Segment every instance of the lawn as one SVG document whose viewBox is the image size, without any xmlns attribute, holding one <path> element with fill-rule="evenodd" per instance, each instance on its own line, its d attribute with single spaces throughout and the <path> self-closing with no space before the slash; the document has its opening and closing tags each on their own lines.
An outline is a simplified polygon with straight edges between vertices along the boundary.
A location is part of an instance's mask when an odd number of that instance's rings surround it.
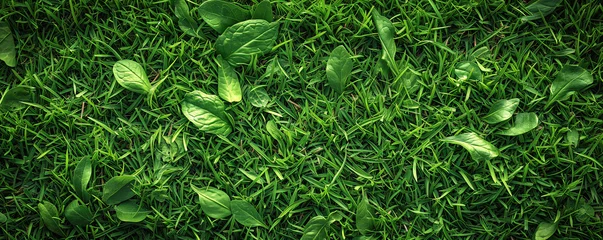
<svg viewBox="0 0 603 240">
<path fill-rule="evenodd" d="M 516 1 L 490 0 L 369 0 L 347 1 L 278 0 L 229 2 L 216 0 L 3 0 L 0 4 L 0 150 L 0 226 L 2 239 L 491 239 L 603 239 L 603 5 L 600 1 L 548 0 Z"/>
</svg>

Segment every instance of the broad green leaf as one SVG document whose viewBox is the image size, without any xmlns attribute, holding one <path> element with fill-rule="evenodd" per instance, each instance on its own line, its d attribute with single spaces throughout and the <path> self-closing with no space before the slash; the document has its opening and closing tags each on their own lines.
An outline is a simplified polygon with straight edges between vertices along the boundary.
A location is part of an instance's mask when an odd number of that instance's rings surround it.
<svg viewBox="0 0 603 240">
<path fill-rule="evenodd" d="M 228 195 L 224 192 L 215 188 L 210 187 L 205 189 L 201 189 L 194 187 L 196 186 L 191 185 L 192 189 L 198 194 L 203 212 L 210 217 L 219 219 L 223 219 L 231 215 L 231 201 Z"/>
<path fill-rule="evenodd" d="M 404 91 L 408 94 L 411 94 L 415 92 L 420 89 L 420 85 L 418 81 L 418 75 L 409 67 L 401 73 L 396 79 L 394 83 L 394 87 L 400 91 Z"/>
<path fill-rule="evenodd" d="M 4 223 L 8 221 L 8 219 L 6 215 L 2 213 L 0 213 L 0 223 Z"/>
<path fill-rule="evenodd" d="M 272 138 L 279 142 L 281 142 L 282 137 L 282 133 L 278 128 L 276 124 L 273 120 L 269 120 L 266 124 L 266 129 Z"/>
<path fill-rule="evenodd" d="M 255 208 L 249 203 L 245 201 L 241 200 L 231 200 L 230 206 L 234 219 L 241 224 L 248 227 L 263 227 L 268 228 L 264 223 L 263 218 L 259 214 Z"/>
<path fill-rule="evenodd" d="M 467 150 L 475 161 L 488 160 L 497 157 L 500 153 L 498 149 L 489 142 L 481 138 L 475 133 L 466 133 L 441 139 L 441 141 L 449 143 L 456 144 L 460 145 Z"/>
<path fill-rule="evenodd" d="M 350 55 L 344 46 L 340 45 L 334 49 L 331 53 L 327 62 L 326 72 L 329 85 L 332 88 L 338 93 L 342 93 L 347 85 L 350 77 L 353 66 L 353 63 Z"/>
<path fill-rule="evenodd" d="M 397 74 L 397 65 L 395 61 L 395 55 L 397 50 L 395 44 L 394 37 L 396 33 L 395 29 L 391 21 L 387 18 L 381 15 L 376 10 L 372 10 L 372 18 L 375 25 L 377 29 L 379 37 L 382 47 L 382 54 L 381 59 L 385 61 L 392 71 Z"/>
<path fill-rule="evenodd" d="M 124 222 L 140 222 L 144 220 L 150 212 L 146 209 L 140 206 L 134 202 L 132 201 L 127 201 L 115 206 L 116 215 L 118 219 Z"/>
<path fill-rule="evenodd" d="M 577 210 L 575 214 L 576 219 L 580 222 L 586 222 L 591 219 L 595 217 L 595 212 L 594 208 L 587 203 L 583 201 L 580 202 L 580 206 Z"/>
<path fill-rule="evenodd" d="M 270 23 L 265 20 L 255 19 L 251 19 L 236 24 L 230 27 L 220 36 L 216 39 L 216 50 L 226 60 L 234 66 L 250 63 L 253 55 L 264 54 L 270 52 L 276 40 L 278 32 L 278 23 L 274 22 Z"/>
<path fill-rule="evenodd" d="M 559 6 L 562 1 L 563 0 L 534 0 L 526 7 L 527 13 L 528 15 L 524 16 L 520 18 L 522 21 L 528 21 L 533 20 L 540 19 L 550 14 Z"/>
<path fill-rule="evenodd" d="M 146 94 L 150 93 L 152 87 L 147 76 L 146 72 L 142 66 L 138 63 L 134 61 L 130 60 L 120 60 L 115 63 L 113 67 L 113 72 L 116 79 L 119 84 L 123 87 L 129 90 L 134 92 Z"/>
<path fill-rule="evenodd" d="M 369 203 L 368 199 L 365 195 L 362 200 L 358 203 L 356 213 L 356 226 L 358 230 L 359 230 L 361 234 L 365 235 L 370 231 L 373 229 L 374 223 L 373 209 L 371 205 Z"/>
<path fill-rule="evenodd" d="M 481 71 L 478 65 L 472 62 L 464 62 L 458 64 L 455 69 L 455 73 L 458 79 L 462 81 L 468 80 L 472 80 L 481 81 L 483 76 Z"/>
<path fill-rule="evenodd" d="M 68 221 L 73 225 L 78 226 L 83 226 L 87 225 L 92 222 L 93 218 L 93 215 L 86 205 L 80 205 L 77 200 L 73 200 L 66 208 L 65 212 L 65 216 Z"/>
<path fill-rule="evenodd" d="M 5 22 L 0 22 L 0 60 L 4 61 L 7 66 L 11 67 L 15 67 L 17 63 L 16 58 L 16 52 L 13 37 L 9 25 Z"/>
<path fill-rule="evenodd" d="M 579 141 L 579 132 L 575 130 L 568 130 L 566 138 L 568 143 L 572 145 L 577 146 Z"/>
<path fill-rule="evenodd" d="M 516 116 L 514 124 L 511 128 L 501 131 L 497 134 L 503 135 L 510 136 L 515 136 L 523 134 L 537 127 L 538 125 L 538 116 L 534 113 L 521 113 Z"/>
<path fill-rule="evenodd" d="M 201 16 L 208 25 L 218 32 L 222 33 L 229 27 L 237 23 L 247 20 L 251 18 L 250 12 L 247 10 L 234 3 L 218 0 L 210 0 L 202 3 L 199 8 L 199 12 Z"/>
<path fill-rule="evenodd" d="M 553 102 L 558 101 L 562 101 L 568 99 L 572 95 L 580 91 L 593 83 L 593 77 L 591 73 L 581 67 L 577 66 L 565 65 L 557 75 L 550 88 L 551 94 L 549 100 L 546 105 L 546 107 L 550 106 Z"/>
<path fill-rule="evenodd" d="M 203 37 L 198 24 L 195 20 L 191 17 L 189 8 L 185 0 L 172 0 L 172 4 L 174 7 L 174 12 L 178 20 L 178 25 L 181 30 L 185 33 L 191 36 L 196 37 Z"/>
<path fill-rule="evenodd" d="M 306 225 L 301 240 L 319 240 L 328 239 L 328 232 L 329 224 L 326 218 L 322 216 L 317 216 L 310 219 L 310 220 Z"/>
<path fill-rule="evenodd" d="M 87 191 L 87 187 L 91 177 L 92 172 L 92 168 L 90 160 L 88 157 L 83 157 L 77 165 L 74 172 L 72 183 L 75 189 L 76 194 L 84 201 L 88 201 L 90 196 Z"/>
<path fill-rule="evenodd" d="M 271 99 L 267 92 L 262 88 L 254 88 L 249 91 L 247 95 L 247 99 L 254 107 L 263 108 L 267 107 Z"/>
<path fill-rule="evenodd" d="M 22 102 L 30 102 L 32 99 L 32 93 L 34 89 L 33 87 L 25 86 L 18 86 L 10 89 L 5 92 L 0 99 L 0 109 L 4 110 L 15 111 L 24 108 L 26 105 Z"/>
<path fill-rule="evenodd" d="M 111 205 L 118 204 L 131 198 L 136 195 L 131 189 L 132 185 L 132 181 L 134 181 L 135 177 L 131 175 L 124 175 L 122 176 L 116 176 L 112 178 L 104 184 L 103 190 L 102 199 L 106 204 Z"/>
<path fill-rule="evenodd" d="M 59 235 L 64 236 L 64 233 L 60 225 L 60 220 L 58 211 L 56 207 L 51 203 L 47 201 L 42 202 L 44 203 L 39 203 L 38 206 L 39 213 L 42 220 L 42 221 L 47 228 L 53 232 Z"/>
<path fill-rule="evenodd" d="M 483 118 L 484 121 L 490 124 L 495 124 L 507 120 L 511 118 L 517 107 L 520 101 L 521 100 L 517 98 L 506 100 L 500 100 L 494 103 L 490 108 L 489 112 Z"/>
<path fill-rule="evenodd" d="M 242 97 L 242 92 L 237 73 L 229 63 L 223 60 L 221 56 L 218 56 L 217 60 L 219 65 L 218 74 L 218 93 L 220 97 L 226 101 L 231 102 L 237 102 L 241 101 Z"/>
<path fill-rule="evenodd" d="M 557 228 L 557 225 L 558 224 L 554 223 L 543 222 L 539 224 L 537 230 L 536 229 L 535 239 L 538 240 L 545 240 L 550 238 L 555 233 Z"/>
<path fill-rule="evenodd" d="M 264 0 L 253 6 L 251 14 L 253 19 L 263 19 L 269 22 L 273 22 L 273 17 L 272 8 L 271 4 L 269 0 Z"/>
<path fill-rule="evenodd" d="M 209 133 L 227 136 L 233 129 L 227 119 L 225 109 L 224 103 L 220 100 L 218 96 L 212 95 L 199 91 L 194 91 L 186 94 L 181 105 L 182 111 L 186 118 L 202 131 Z"/>
<path fill-rule="evenodd" d="M 341 221 L 344 217 L 344 215 L 339 211 L 335 211 L 331 213 L 330 213 L 327 218 L 328 224 L 331 224 L 337 221 L 337 222 Z"/>
</svg>

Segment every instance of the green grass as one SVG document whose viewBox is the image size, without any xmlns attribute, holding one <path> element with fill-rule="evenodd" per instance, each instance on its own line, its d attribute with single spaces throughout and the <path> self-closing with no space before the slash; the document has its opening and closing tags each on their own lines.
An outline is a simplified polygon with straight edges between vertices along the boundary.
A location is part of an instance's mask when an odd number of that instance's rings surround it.
<svg viewBox="0 0 603 240">
<path fill-rule="evenodd" d="M 14 69 L 0 63 L 0 90 L 20 85 L 35 87 L 35 95 L 24 110 L 1 112 L 0 139 L 0 212 L 8 218 L 0 226 L 6 239 L 47 239 L 59 237 L 43 225 L 37 205 L 45 200 L 57 206 L 64 229 L 70 239 L 300 239 L 310 218 L 340 211 L 344 218 L 331 224 L 330 239 L 350 239 L 361 236 L 356 225 L 356 209 L 365 194 L 376 211 L 372 236 L 377 239 L 532 239 L 541 222 L 558 223 L 553 239 L 603 239 L 603 56 L 603 5 L 597 1 L 565 1 L 553 13 L 540 20 L 521 22 L 526 3 L 509 4 L 504 1 L 309 1 L 271 1 L 280 28 L 276 48 L 247 66 L 238 68 L 244 93 L 256 86 L 263 86 L 272 99 L 267 108 L 256 108 L 248 101 L 225 105 L 232 116 L 233 131 L 228 137 L 202 133 L 184 117 L 179 106 L 186 92 L 198 90 L 217 95 L 216 33 L 193 11 L 207 39 L 193 38 L 183 33 L 168 1 L 38 0 L 16 1 L 10 0 L 0 3 L 0 20 L 9 23 L 16 43 L 18 64 Z M 411 65 L 419 75 L 420 90 L 409 95 L 396 86 L 394 77 L 383 77 L 375 67 L 382 48 L 370 14 L 373 8 L 394 22 L 399 66 Z M 205 215 L 191 186 L 219 188 L 232 198 L 251 202 L 269 228 L 245 227 L 232 219 L 218 220 Z M 113 177 L 127 174 L 136 175 L 135 200 L 152 212 L 140 223 L 125 223 L 116 218 L 113 206 L 106 205 L 101 199 L 103 184 Z M 538 128 L 517 137 L 496 135 L 507 124 L 487 124 L 481 119 L 496 100 L 520 98 L 518 112 L 536 112 L 540 120 Z M 91 158 L 94 168 L 90 185 L 91 200 L 86 204 L 96 217 L 87 227 L 73 227 L 64 218 L 65 207 L 77 197 L 71 182 L 76 164 L 83 158 Z M 569 99 L 545 108 L 551 83 L 564 64 L 579 65 L 593 74 L 594 84 Z M 117 85 L 111 70 L 116 61 L 130 58 L 145 67 L 152 83 L 163 81 L 152 100 Z M 342 44 L 353 54 L 354 68 L 350 84 L 341 96 L 327 86 L 325 68 L 330 51 Z M 473 131 L 500 149 L 501 155 L 489 161 L 474 161 L 463 147 L 439 141 L 443 138 Z M 485 46 L 491 53 L 478 61 L 487 69 L 484 82 L 469 80 L 460 83 L 453 71 L 458 63 L 470 60 L 473 52 Z M 594 217 L 580 222 L 573 207 L 581 200 L 594 208 Z M 265 126 L 273 120 L 281 135 L 274 138 Z M 568 143 L 568 131 L 578 131 L 578 145 Z M 267 67 L 277 61 L 281 66 L 266 75 Z M 190 1 L 188 6 L 195 10 L 201 1 Z M 254 180 L 244 173 L 261 176 Z"/>
</svg>

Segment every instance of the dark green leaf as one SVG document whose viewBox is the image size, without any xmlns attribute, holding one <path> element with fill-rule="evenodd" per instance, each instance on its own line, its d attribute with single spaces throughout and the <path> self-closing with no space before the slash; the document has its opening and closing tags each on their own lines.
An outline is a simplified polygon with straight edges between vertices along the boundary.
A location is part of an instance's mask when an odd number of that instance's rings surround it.
<svg viewBox="0 0 603 240">
<path fill-rule="evenodd" d="M 373 229 L 374 223 L 373 209 L 365 195 L 362 200 L 358 203 L 356 213 L 356 226 L 358 230 L 359 230 L 361 234 L 365 235 L 370 231 Z"/>
<path fill-rule="evenodd" d="M 458 79 L 462 81 L 468 80 L 472 80 L 481 81 L 483 76 L 481 71 L 478 65 L 472 62 L 464 62 L 459 64 L 458 64 L 455 69 L 455 73 Z"/>
<path fill-rule="evenodd" d="M 580 222 L 586 222 L 591 219 L 595 217 L 595 212 L 594 208 L 587 203 L 583 201 L 580 202 L 580 206 L 577 210 L 575 214 L 576 219 Z"/>
<path fill-rule="evenodd" d="M 87 187 L 91 177 L 92 172 L 92 168 L 90 160 L 88 157 L 83 157 L 77 165 L 75 169 L 72 181 L 76 193 L 82 200 L 87 201 L 89 200 L 89 194 L 87 191 Z"/>
<path fill-rule="evenodd" d="M 335 211 L 331 213 L 330 213 L 327 218 L 328 223 L 331 224 L 337 221 L 337 222 L 341 221 L 344 217 L 344 215 L 339 211 Z"/>
<path fill-rule="evenodd" d="M 262 19 L 271 22 L 273 21 L 273 17 L 272 8 L 270 1 L 266 0 L 264 0 L 253 6 L 252 11 L 252 18 L 255 19 Z"/>
<path fill-rule="evenodd" d="M 578 92 L 587 87 L 593 83 L 593 77 L 591 73 L 581 67 L 577 66 L 565 65 L 557 75 L 550 88 L 551 95 L 548 102 L 547 101 L 546 107 L 550 106 L 553 102 L 558 101 L 562 101 L 568 99 L 572 95 Z"/>
<path fill-rule="evenodd" d="M 242 92 L 237 73 L 229 63 L 223 60 L 219 54 L 218 59 L 219 68 L 218 71 L 218 93 L 220 97 L 226 101 L 231 102 L 237 102 L 241 101 L 242 97 Z"/>
<path fill-rule="evenodd" d="M 117 176 L 112 178 L 104 184 L 102 199 L 106 204 L 111 205 L 118 204 L 131 198 L 136 195 L 131 189 L 132 185 L 132 181 L 134 181 L 135 177 L 130 175 L 124 175 L 122 176 Z"/>
<path fill-rule="evenodd" d="M 73 225 L 78 226 L 83 226 L 87 225 L 92 222 L 93 218 L 93 215 L 87 206 L 78 204 L 78 200 L 74 200 L 66 207 L 65 214 L 66 219 Z"/>
<path fill-rule="evenodd" d="M 328 232 L 329 224 L 326 218 L 322 216 L 317 216 L 310 219 L 310 220 L 306 225 L 301 240 L 319 240 L 328 239 Z"/>
<path fill-rule="evenodd" d="M 263 108 L 267 107 L 271 100 L 267 92 L 262 88 L 252 88 L 248 93 L 247 100 L 254 106 L 259 108 Z"/>
<path fill-rule="evenodd" d="M 172 0 L 172 5 L 174 6 L 174 10 L 175 14 L 178 19 L 178 25 L 181 30 L 185 33 L 191 36 L 196 37 L 203 37 L 197 22 L 191 17 L 188 5 L 187 6 L 186 0 Z"/>
<path fill-rule="evenodd" d="M 0 223 L 4 223 L 7 222 L 8 219 L 6 215 L 2 213 L 0 213 Z"/>
<path fill-rule="evenodd" d="M 391 21 L 387 18 L 381 15 L 376 10 L 372 10 L 372 18 L 375 25 L 377 29 L 379 37 L 382 47 L 382 54 L 381 59 L 385 61 L 392 71 L 397 74 L 397 65 L 395 61 L 395 55 L 397 50 L 394 39 L 396 32 L 394 27 Z"/>
<path fill-rule="evenodd" d="M 213 218 L 222 219 L 227 217 L 231 215 L 231 202 L 229 196 L 224 192 L 220 190 L 210 187 L 205 189 L 201 189 L 194 187 L 196 186 L 191 185 L 192 188 L 199 196 L 201 207 L 204 213 Z"/>
<path fill-rule="evenodd" d="M 0 109 L 5 110 L 13 111 L 21 109 L 27 106 L 22 102 L 30 102 L 32 93 L 34 89 L 33 87 L 25 86 L 18 86 L 10 89 L 5 92 L 0 99 Z"/>
<path fill-rule="evenodd" d="M 218 32 L 222 33 L 229 27 L 237 23 L 247 20 L 251 18 L 249 11 L 242 8 L 235 3 L 218 0 L 210 0 L 202 3 L 199 8 L 199 12 L 201 16 L 208 25 Z"/>
<path fill-rule="evenodd" d="M 537 127 L 538 123 L 538 116 L 534 113 L 521 113 L 516 116 L 514 124 L 511 128 L 501 131 L 498 134 L 509 136 L 515 136 L 523 134 Z"/>
<path fill-rule="evenodd" d="M 520 101 L 521 100 L 517 98 L 506 100 L 500 100 L 496 102 L 491 106 L 489 111 L 487 115 L 483 117 L 484 121 L 490 124 L 495 124 L 507 120 L 511 118 L 517 107 Z"/>
<path fill-rule="evenodd" d="M 150 212 L 146 209 L 139 206 L 139 205 L 132 201 L 127 201 L 115 206 L 116 215 L 118 219 L 124 222 L 140 222 L 144 220 Z"/>
<path fill-rule="evenodd" d="M 342 93 L 347 85 L 350 77 L 353 66 L 353 63 L 350 55 L 342 44 L 334 49 L 331 53 L 327 62 L 326 72 L 329 85 L 332 88 L 338 93 Z"/>
<path fill-rule="evenodd" d="M 500 153 L 498 149 L 489 142 L 481 138 L 475 133 L 467 133 L 445 138 L 440 141 L 449 143 L 461 145 L 463 147 L 469 152 L 471 156 L 475 161 L 488 160 L 497 157 Z"/>
<path fill-rule="evenodd" d="M 537 230 L 536 229 L 535 239 L 538 240 L 545 240 L 551 237 L 555 233 L 557 228 L 557 224 L 555 223 L 553 223 L 543 222 L 539 224 Z"/>
<path fill-rule="evenodd" d="M 17 63 L 16 58 L 16 52 L 13 37 L 9 25 L 5 22 L 0 22 L 0 60 L 4 61 L 7 66 L 11 67 L 15 67 Z"/>
<path fill-rule="evenodd" d="M 523 21 L 528 21 L 533 20 L 540 19 L 550 14 L 559 6 L 562 1 L 563 0 L 535 0 L 530 3 L 526 8 L 527 11 L 527 15 L 520 18 Z"/>
<path fill-rule="evenodd" d="M 186 94 L 181 105 L 182 111 L 186 118 L 202 131 L 209 133 L 227 136 L 233 130 L 227 119 L 224 103 L 220 100 L 218 96 L 212 95 L 199 91 L 194 91 Z"/>
<path fill-rule="evenodd" d="M 249 203 L 245 201 L 241 200 L 231 200 L 230 206 L 234 219 L 241 224 L 248 227 L 263 227 L 268 228 L 264 223 L 263 218 L 259 214 L 255 208 Z"/>
<path fill-rule="evenodd" d="M 216 50 L 226 60 L 234 66 L 250 63 L 253 55 L 264 54 L 270 52 L 276 40 L 278 32 L 278 23 L 274 22 L 270 23 L 264 20 L 254 19 L 238 23 L 230 27 L 220 36 L 216 39 Z"/>
<path fill-rule="evenodd" d="M 131 91 L 139 93 L 147 94 L 151 92 L 152 87 L 148 79 L 146 72 L 142 66 L 138 63 L 134 61 L 130 60 L 120 60 L 114 64 L 113 68 L 113 72 L 116 79 L 119 84 L 123 87 Z"/>
<path fill-rule="evenodd" d="M 59 219 L 59 215 L 58 211 L 55 206 L 51 203 L 47 201 L 42 202 L 44 203 L 39 203 L 38 206 L 39 213 L 42 220 L 42 221 L 47 228 L 53 232 L 59 235 L 64 236 L 64 233 L 60 225 L 61 220 Z"/>
</svg>

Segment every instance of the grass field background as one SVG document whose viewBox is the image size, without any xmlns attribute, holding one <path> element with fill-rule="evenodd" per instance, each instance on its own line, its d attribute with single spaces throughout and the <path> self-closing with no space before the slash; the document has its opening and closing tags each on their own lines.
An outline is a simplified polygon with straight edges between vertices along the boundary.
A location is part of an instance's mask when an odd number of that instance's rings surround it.
<svg viewBox="0 0 603 240">
<path fill-rule="evenodd" d="M 244 93 L 242 102 L 225 104 L 234 130 L 227 136 L 204 133 L 186 119 L 180 108 L 185 93 L 196 90 L 217 95 L 217 68 L 214 42 L 219 35 L 206 25 L 196 10 L 201 1 L 188 1 L 193 18 L 202 26 L 204 38 L 184 35 L 169 1 L 37 0 L 16 1 L 8 0 L 0 2 L 0 20 L 10 25 L 17 52 L 17 67 L 0 66 L 0 91 L 16 86 L 34 86 L 33 97 L 22 110 L 1 112 L 0 136 L 0 228 L 5 239 L 43 239 L 60 238 L 42 222 L 38 204 L 46 201 L 56 206 L 61 229 L 69 239 L 301 239 L 310 220 L 317 216 L 336 216 L 324 227 L 331 239 L 535 239 L 538 226 L 554 226 L 552 239 L 603 239 L 603 7 L 600 1 L 564 1 L 549 16 L 525 22 L 527 1 L 378 1 L 271 1 L 275 20 L 280 24 L 276 45 L 270 53 L 255 57 L 248 66 L 237 67 Z M 231 218 L 219 219 L 208 217 L 201 209 L 199 196 L 191 186 L 202 188 L 213 187 L 225 192 L 233 200 L 245 200 L 255 207 L 267 227 L 246 227 Z M 407 93 L 396 78 L 380 73 L 378 63 L 382 49 L 370 11 L 378 11 L 395 25 L 396 60 L 400 68 L 411 69 L 418 75 L 418 91 Z M 114 207 L 101 201 L 104 184 L 114 176 L 135 175 L 133 201 L 150 211 L 144 220 L 132 224 L 117 219 Z M 482 118 L 495 101 L 519 98 L 518 112 L 534 112 L 540 121 L 535 129 L 518 136 L 497 135 L 515 121 L 489 125 Z M 83 203 L 94 215 L 92 223 L 75 227 L 64 218 L 65 207 L 78 197 L 72 184 L 75 167 L 83 159 L 90 159 L 93 169 L 88 191 L 92 197 Z M 578 65 L 593 75 L 594 83 L 566 100 L 548 104 L 551 84 L 564 65 Z M 116 82 L 112 70 L 115 61 L 130 59 L 142 64 L 153 84 L 162 81 L 151 98 L 124 89 Z M 349 86 L 339 95 L 328 86 L 325 69 L 331 50 L 343 44 L 353 57 L 354 66 Z M 487 161 L 475 161 L 462 146 L 440 141 L 446 137 L 473 132 L 500 149 L 500 156 Z M 483 81 L 460 80 L 454 72 L 459 63 L 472 60 L 483 66 Z M 373 226 L 368 232 L 358 230 L 357 208 L 365 197 L 373 212 Z M 263 107 L 255 107 L 247 98 L 248 91 L 263 86 L 271 100 Z M 240 4 L 249 7 L 256 2 L 246 1 Z"/>
</svg>

